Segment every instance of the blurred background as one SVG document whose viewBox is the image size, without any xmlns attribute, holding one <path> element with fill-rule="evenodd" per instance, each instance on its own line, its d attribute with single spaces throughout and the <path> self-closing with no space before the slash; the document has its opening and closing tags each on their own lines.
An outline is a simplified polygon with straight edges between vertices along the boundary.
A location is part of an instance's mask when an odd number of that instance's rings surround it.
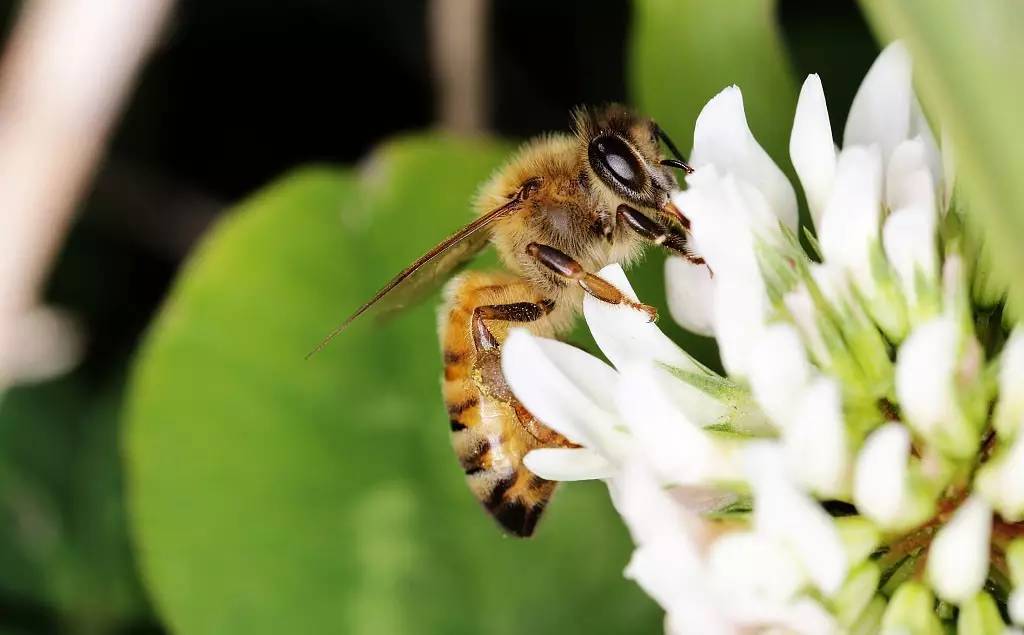
<svg viewBox="0 0 1024 635">
<path fill-rule="evenodd" d="M 539 0 L 342 2 L 338 0 L 182 0 L 154 20 L 150 52 L 140 52 L 138 76 L 126 73 L 123 103 L 111 105 L 110 136 L 83 172 L 81 190 L 69 198 L 70 220 L 43 223 L 55 245 L 45 264 L 41 300 L 72 315 L 74 329 L 61 322 L 70 364 L 81 337 L 82 353 L 69 370 L 18 380 L 0 400 L 0 633 L 252 632 L 252 623 L 272 632 L 478 632 L 488 613 L 511 616 L 511 626 L 484 632 L 554 631 L 572 623 L 573 602 L 599 602 L 609 586 L 568 593 L 579 582 L 568 572 L 565 587 L 532 581 L 528 547 L 509 546 L 468 498 L 449 452 L 439 396 L 431 308 L 405 318 L 423 345 L 403 350 L 364 331 L 365 349 L 340 347 L 307 366 L 308 381 L 275 369 L 265 386 L 295 383 L 294 408 L 308 421 L 326 413 L 302 405 L 343 386 L 360 356 L 405 359 L 367 374 L 373 382 L 406 365 L 424 369 L 407 377 L 410 385 L 424 384 L 409 407 L 381 400 L 381 426 L 393 420 L 427 431 L 396 458 L 394 445 L 359 437 L 368 475 L 359 492 L 384 482 L 374 533 L 390 537 L 390 522 L 415 527 L 393 540 L 351 547 L 361 534 L 342 517 L 356 506 L 347 490 L 330 489 L 346 474 L 312 470 L 296 487 L 312 515 L 248 543 L 269 518 L 293 513 L 273 506 L 277 484 L 251 494 L 269 502 L 262 512 L 204 523 L 200 515 L 237 499 L 210 465 L 230 464 L 246 483 L 287 480 L 292 471 L 275 472 L 245 445 L 247 417 L 224 448 L 205 435 L 218 422 L 178 430 L 141 423 L 152 403 L 129 395 L 138 349 L 181 269 L 212 226 L 253 193 L 301 165 L 362 166 L 355 172 L 314 171 L 303 176 L 328 193 L 310 195 L 296 210 L 324 205 L 334 215 L 340 194 L 383 141 L 429 130 L 482 139 L 429 148 L 419 135 L 402 164 L 429 165 L 450 155 L 474 165 L 465 178 L 484 176 L 514 142 L 544 131 L 565 129 L 573 105 L 635 100 L 628 69 L 636 7 L 626 0 L 543 2 Z M 823 77 L 836 130 L 879 47 L 854 2 L 737 3 L 736 11 L 767 7 L 796 79 L 815 71 Z M 407 261 L 466 219 L 472 184 L 459 182 L 448 215 L 429 223 L 430 204 L 404 211 L 419 216 L 415 237 L 395 229 L 366 258 L 374 264 L 357 270 L 342 241 L 323 245 L 341 264 L 314 277 L 318 286 L 289 307 L 307 320 L 285 354 L 300 357 L 333 323 Z M 205 312 L 219 294 L 194 283 L 196 297 L 173 304 L 165 322 L 231 315 L 224 332 L 244 341 L 273 339 L 271 331 L 246 330 L 255 313 L 274 312 L 280 297 Z M 599 523 L 582 515 L 606 503 L 597 485 L 584 501 L 564 492 L 568 510 L 541 527 L 540 552 L 550 559 L 571 553 L 569 527 Z M 686 46 L 687 30 L 681 29 L 655 50 L 673 65 L 661 80 L 681 95 L 690 91 L 691 76 L 714 62 Z M 255 423 L 267 410 L 235 396 L 260 389 L 232 387 L 232 369 L 272 354 L 239 361 L 221 367 L 201 356 L 176 363 L 189 372 L 215 367 L 210 385 L 225 383 L 226 412 L 244 411 Z M 391 494 L 388 461 L 412 464 L 402 483 L 436 473 L 446 494 L 421 511 L 421 494 Z M 628 589 L 620 577 L 628 552 L 622 529 L 612 528 L 606 541 L 586 546 L 603 552 L 602 571 L 585 574 Z M 640 630 L 658 630 L 658 611 L 637 593 L 627 595 L 617 612 Z M 230 289 L 246 288 L 247 266 L 232 268 L 214 246 L 192 266 L 216 268 Z M 139 382 L 172 405 L 206 397 L 141 371 Z M 278 236 L 311 231 L 279 191 L 257 197 L 267 205 L 287 208 L 292 221 L 274 227 Z M 7 48 L 29 2 L 0 2 L 0 35 Z M 281 429 L 308 435 L 302 453 L 324 442 L 317 430 L 345 428 L 340 413 L 307 429 L 290 422 Z M 459 509 L 458 531 L 473 533 L 472 548 L 450 541 L 452 526 L 416 543 L 450 513 L 445 504 Z M 678 113 L 669 132 L 687 146 L 694 113 Z M 311 466 L 316 460 L 274 440 L 265 442 L 268 454 L 296 452 L 293 466 Z M 325 573 L 334 544 L 355 554 Z M 658 288 L 661 254 L 652 254 L 647 288 Z M 269 240 L 243 248 L 249 257 L 264 255 L 277 243 Z M 776 130 L 755 127 L 755 135 L 788 135 L 790 120 L 781 119 Z M 289 556 L 288 545 L 312 541 L 325 547 Z M 354 440 L 330 437 L 339 463 Z M 194 343 L 195 350 L 216 350 L 222 340 L 211 335 Z M 301 590 L 304 570 L 318 577 L 317 592 Z M 548 611 L 551 604 L 566 615 L 535 620 L 520 616 Z M 302 260 L 308 244 L 271 263 Z M 399 567 L 386 583 L 366 572 Z M 153 463 L 170 473 L 149 487 Z M 711 94 L 701 82 L 692 101 L 702 104 Z M 299 611 L 305 601 L 317 603 L 307 622 Z M 461 620 L 458 615 L 476 603 L 481 615 Z M 425 185 L 403 201 L 432 196 Z M 421 590 L 437 582 L 440 600 Z M 514 550 L 480 565 L 496 549 Z M 173 488 L 193 474 L 196 487 Z M 537 596 L 504 590 L 532 586 Z M 12 65 L 0 80 L 10 92 Z M 706 78 L 724 88 L 733 78 Z M 438 557 L 424 558 L 420 549 L 439 550 Z M 303 303 L 318 292 L 321 306 Z M 605 511 L 591 518 L 616 522 Z M 434 572 L 405 575 L 406 567 Z"/>
</svg>

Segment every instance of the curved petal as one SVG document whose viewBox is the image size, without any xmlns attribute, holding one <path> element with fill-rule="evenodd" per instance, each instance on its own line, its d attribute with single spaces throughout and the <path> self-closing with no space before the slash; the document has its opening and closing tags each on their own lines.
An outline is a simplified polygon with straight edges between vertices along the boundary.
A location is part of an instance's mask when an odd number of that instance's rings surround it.
<svg viewBox="0 0 1024 635">
<path fill-rule="evenodd" d="M 543 448 L 531 451 L 524 458 L 524 463 L 529 470 L 542 478 L 554 481 L 572 481 L 610 478 L 618 469 L 600 454 L 585 448 Z"/>
<path fill-rule="evenodd" d="M 834 182 L 836 165 L 836 151 L 821 81 L 817 74 L 812 74 L 807 77 L 801 89 L 793 124 L 789 147 L 790 157 L 802 185 L 814 225 L 818 226 Z"/>
<path fill-rule="evenodd" d="M 843 149 L 856 145 L 879 145 L 883 160 L 887 160 L 897 145 L 909 135 L 911 120 L 911 106 L 913 97 L 911 79 L 911 59 L 905 46 L 898 41 L 891 44 L 882 51 L 865 76 L 853 100 L 847 120 L 843 140 Z"/>
<path fill-rule="evenodd" d="M 778 223 L 771 230 L 764 224 L 767 202 L 757 189 L 731 175 L 719 176 L 714 165 L 699 169 L 689 177 L 690 188 L 675 197 L 684 206 L 691 220 L 691 232 L 697 248 L 714 272 L 715 284 L 713 326 L 720 348 L 723 363 L 730 374 L 743 377 L 749 372 L 749 358 L 762 330 L 767 298 L 756 254 L 755 240 L 772 241 L 772 237 L 779 238 Z"/>
<path fill-rule="evenodd" d="M 756 530 L 774 538 L 793 550 L 813 584 L 828 596 L 838 591 L 846 575 L 848 564 L 844 547 L 831 518 L 816 502 L 800 491 L 786 478 L 778 446 L 770 442 L 752 443 L 746 451 L 747 479 L 754 489 L 755 502 L 754 521 Z"/>
<path fill-rule="evenodd" d="M 639 360 L 653 360 L 688 371 L 698 371 L 702 368 L 655 325 L 650 322 L 646 314 L 627 306 L 609 304 L 586 294 L 583 304 L 584 316 L 596 342 L 606 357 L 618 368 Z M 612 264 L 601 269 L 598 275 L 636 302 L 637 298 L 620 265 Z"/>
<path fill-rule="evenodd" d="M 719 282 L 714 305 L 715 330 L 722 362 L 729 375 L 744 378 L 748 377 L 751 371 L 753 352 L 762 337 L 767 300 L 758 279 L 745 281 L 740 280 L 724 279 Z"/>
<path fill-rule="evenodd" d="M 679 536 L 690 541 L 703 541 L 701 521 L 697 515 L 677 503 L 645 462 L 638 460 L 630 460 L 624 463 L 617 477 L 608 481 L 609 493 L 614 506 L 627 525 L 634 543 L 639 547 L 655 542 L 665 536 Z M 694 543 L 694 548 L 701 546 Z"/>
<path fill-rule="evenodd" d="M 964 602 L 981 590 L 989 570 L 989 552 L 992 512 L 986 503 L 976 496 L 972 496 L 959 507 L 950 521 L 938 531 L 929 550 L 927 564 L 927 570 L 929 581 L 939 597 L 956 604 Z"/>
<path fill-rule="evenodd" d="M 718 595 L 731 598 L 740 605 L 769 602 L 772 606 L 786 605 L 803 588 L 807 581 L 799 562 L 792 558 L 787 549 L 767 536 L 756 532 L 734 532 L 723 536 L 714 542 L 707 557 L 711 584 Z M 744 613 L 742 605 L 737 612 Z"/>
<path fill-rule="evenodd" d="M 938 254 L 936 246 L 936 216 L 933 209 L 916 206 L 911 208 L 897 210 L 886 219 L 882 234 L 884 251 L 889 262 L 896 271 L 904 291 L 912 306 L 917 302 L 918 276 L 922 276 L 924 281 L 932 285 L 937 285 L 938 269 Z M 927 174 L 923 170 L 918 174 Z"/>
<path fill-rule="evenodd" d="M 665 259 L 665 273 L 667 296 L 670 314 L 676 322 L 691 332 L 706 336 L 713 336 L 712 311 L 715 283 L 708 266 L 692 263 L 681 257 L 672 257 Z"/>
<path fill-rule="evenodd" d="M 678 392 L 687 389 L 697 392 L 694 388 L 673 380 L 664 371 L 647 364 L 634 364 L 623 369 L 618 392 L 620 411 L 641 451 L 662 481 L 669 484 L 700 485 L 715 481 L 733 480 L 739 475 L 727 448 L 714 440 L 703 430 L 693 423 L 679 406 L 679 400 L 688 398 Z"/>
<path fill-rule="evenodd" d="M 1017 326 L 1011 333 L 999 358 L 999 397 L 994 416 L 994 426 L 1001 438 L 1008 440 L 1019 434 L 1024 424 L 1024 393 L 1019 388 L 1024 385 L 1024 326 Z"/>
<path fill-rule="evenodd" d="M 810 378 L 811 369 L 798 333 L 794 327 L 788 324 L 773 324 L 766 328 L 761 340 L 754 348 L 749 379 L 755 399 L 775 425 L 780 429 L 785 429 L 794 420 L 799 399 Z"/>
<path fill-rule="evenodd" d="M 1009 448 L 994 459 L 989 460 L 981 469 L 975 481 L 975 490 L 981 492 L 989 503 L 995 507 L 1005 521 L 1013 523 L 1024 521 L 1024 437 L 1018 437 Z"/>
<path fill-rule="evenodd" d="M 900 143 L 895 149 L 886 167 L 885 202 L 889 209 L 894 210 L 902 207 L 919 206 L 934 210 L 936 203 L 936 181 L 929 168 L 928 163 L 926 146 L 921 137 L 915 137 Z"/>
<path fill-rule="evenodd" d="M 911 426 L 920 434 L 931 439 L 941 428 L 954 425 L 960 410 L 955 397 L 954 377 L 960 341 L 958 325 L 952 318 L 944 316 L 923 324 L 914 329 L 899 349 L 895 376 L 896 392 L 904 415 Z"/>
<path fill-rule="evenodd" d="M 877 149 L 858 146 L 845 148 L 839 156 L 835 184 L 831 197 L 823 215 L 819 235 L 820 243 L 826 262 L 840 265 L 847 270 L 863 293 L 870 298 L 874 296 L 875 283 L 871 265 L 871 248 L 879 242 L 881 211 L 882 177 L 882 162 Z"/>
<path fill-rule="evenodd" d="M 902 513 L 907 506 L 908 492 L 908 474 L 907 465 L 910 449 L 910 435 L 904 426 L 893 422 L 882 426 L 868 436 L 857 457 L 854 484 L 854 500 L 860 512 L 883 527 L 898 526 Z"/>
<path fill-rule="evenodd" d="M 849 488 L 849 458 L 839 385 L 832 378 L 820 377 L 813 381 L 801 397 L 793 423 L 784 431 L 784 446 L 789 467 L 800 483 L 824 499 L 845 497 Z"/>
<path fill-rule="evenodd" d="M 613 392 L 618 379 L 615 371 L 596 358 L 568 344 L 536 337 L 523 329 L 512 329 L 502 348 L 502 370 L 514 394 L 537 419 L 574 442 L 613 456 L 617 439 L 615 428 Z"/>
<path fill-rule="evenodd" d="M 797 205 L 795 193 L 786 176 L 754 138 L 746 121 L 741 92 L 737 86 L 730 86 L 711 99 L 701 112 L 695 125 L 693 150 L 690 158 L 692 167 L 715 165 L 722 173 L 733 174 L 757 187 L 768 201 L 772 210 L 786 225 L 795 230 L 797 225 Z"/>
</svg>

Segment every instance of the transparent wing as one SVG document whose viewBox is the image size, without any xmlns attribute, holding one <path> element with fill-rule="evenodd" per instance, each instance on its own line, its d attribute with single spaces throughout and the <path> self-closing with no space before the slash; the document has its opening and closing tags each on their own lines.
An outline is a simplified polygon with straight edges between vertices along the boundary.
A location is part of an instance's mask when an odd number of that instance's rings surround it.
<svg viewBox="0 0 1024 635">
<path fill-rule="evenodd" d="M 520 201 L 517 197 L 505 204 L 479 217 L 444 240 L 418 259 L 397 275 L 326 337 L 308 354 L 307 358 L 319 351 L 357 319 L 368 314 L 380 315 L 390 313 L 411 305 L 426 296 L 458 268 L 470 260 L 487 245 L 489 238 L 488 228 L 496 221 L 515 212 Z"/>
</svg>

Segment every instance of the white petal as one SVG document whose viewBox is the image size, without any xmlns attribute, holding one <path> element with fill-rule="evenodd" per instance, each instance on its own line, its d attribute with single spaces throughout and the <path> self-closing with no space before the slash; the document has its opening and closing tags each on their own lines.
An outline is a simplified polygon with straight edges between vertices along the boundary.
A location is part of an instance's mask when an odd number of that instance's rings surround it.
<svg viewBox="0 0 1024 635">
<path fill-rule="evenodd" d="M 1014 329 L 1006 343 L 999 359 L 999 400 L 995 413 L 995 427 L 1002 438 L 1011 438 L 1019 433 L 1024 423 L 1024 327 L 1019 326 Z"/>
<path fill-rule="evenodd" d="M 662 537 L 655 542 L 643 545 L 635 551 L 624 573 L 625 577 L 634 580 L 667 611 L 666 632 L 674 634 L 711 635 L 728 635 L 734 632 L 702 582 L 704 568 L 698 554 L 683 535 Z"/>
<path fill-rule="evenodd" d="M 875 144 L 879 146 L 886 161 L 897 145 L 908 136 L 910 128 L 911 105 L 913 96 L 911 81 L 911 60 L 905 46 L 900 42 L 893 42 L 881 53 L 867 73 L 853 100 L 847 120 L 843 140 L 843 149 L 855 145 L 869 146 Z"/>
<path fill-rule="evenodd" d="M 976 481 L 976 487 L 1008 522 L 1019 522 L 1024 520 L 1024 436 L 1018 436 L 1006 453 L 986 463 L 981 469 Z"/>
<path fill-rule="evenodd" d="M 794 327 L 787 324 L 774 324 L 767 327 L 753 351 L 749 378 L 754 397 L 765 412 L 780 429 L 786 428 L 794 420 L 799 400 L 809 380 L 811 371 L 799 334 Z"/>
<path fill-rule="evenodd" d="M 792 558 L 787 548 L 763 534 L 755 532 L 735 532 L 723 536 L 712 544 L 707 562 L 711 575 L 711 584 L 718 595 L 731 598 L 736 603 L 770 602 L 776 604 L 787 604 L 807 582 L 799 563 Z"/>
<path fill-rule="evenodd" d="M 709 267 L 701 264 L 694 264 L 681 257 L 668 257 L 665 262 L 665 275 L 669 310 L 674 320 L 689 331 L 706 336 L 713 336 L 712 311 L 715 282 L 711 275 Z"/>
<path fill-rule="evenodd" d="M 884 527 L 897 525 L 906 506 L 907 494 L 907 465 L 910 449 L 910 437 L 906 427 L 896 423 L 889 423 L 878 428 L 867 437 L 856 461 L 854 484 L 854 502 L 861 513 Z"/>
<path fill-rule="evenodd" d="M 714 309 L 715 325 L 722 363 L 732 377 L 746 378 L 749 374 L 753 349 L 760 340 L 764 325 L 765 298 L 753 293 L 747 287 L 723 281 L 717 293 Z"/>
<path fill-rule="evenodd" d="M 777 217 L 792 229 L 796 230 L 797 218 L 797 204 L 793 188 L 784 174 L 753 137 L 746 121 L 741 93 L 738 87 L 732 86 L 725 89 L 709 101 L 699 115 L 695 126 L 693 151 L 690 158 L 692 167 L 715 165 L 721 173 L 734 174 L 758 188 L 766 198 Z"/>
<path fill-rule="evenodd" d="M 755 529 L 779 540 L 795 553 L 812 583 L 828 596 L 838 591 L 845 577 L 848 565 L 844 547 L 830 516 L 813 500 L 795 488 L 786 478 L 782 460 L 777 448 L 768 442 L 750 444 L 746 453 L 748 465 L 748 481 L 753 485 L 755 500 Z"/>
<path fill-rule="evenodd" d="M 839 385 L 831 378 L 822 377 L 813 381 L 799 400 L 797 413 L 792 423 L 783 433 L 787 460 L 792 472 L 800 483 L 823 498 L 842 498 L 848 491 L 849 461 Z"/>
<path fill-rule="evenodd" d="M 885 201 L 890 210 L 905 207 L 919 206 L 932 210 L 936 208 L 936 183 L 934 175 L 930 172 L 925 144 L 920 136 L 902 142 L 895 148 L 886 168 Z"/>
<path fill-rule="evenodd" d="M 905 294 L 910 300 L 912 304 L 916 301 L 918 288 L 918 274 L 922 275 L 925 281 L 935 285 L 938 279 L 938 256 L 936 242 L 936 220 L 934 208 L 911 207 L 897 210 L 886 219 L 882 233 L 884 251 L 888 260 L 896 271 Z"/>
<path fill-rule="evenodd" d="M 1024 625 L 1024 587 L 1016 587 L 1011 593 L 1007 602 L 1007 607 L 1010 617 L 1014 624 L 1020 625 Z"/>
<path fill-rule="evenodd" d="M 806 286 L 802 283 L 798 287 L 783 297 L 783 304 L 791 315 L 803 338 L 806 343 L 809 354 L 820 366 L 828 366 L 830 362 L 830 356 L 817 322 L 819 315 L 813 300 Z"/>
<path fill-rule="evenodd" d="M 694 537 L 702 531 L 699 518 L 685 507 L 679 504 L 658 479 L 653 471 L 640 456 L 634 456 L 632 460 L 625 462 L 616 478 L 607 481 L 612 503 L 625 522 L 636 545 L 641 546 L 654 543 L 666 537 L 673 539 L 679 536 Z"/>
<path fill-rule="evenodd" d="M 834 183 L 836 164 L 836 153 L 825 99 L 820 79 L 816 73 L 807 77 L 801 89 L 794 119 L 789 148 L 792 163 L 801 181 L 815 227 L 820 227 L 820 220 Z"/>
<path fill-rule="evenodd" d="M 642 312 L 628 306 L 611 304 L 586 295 L 583 304 L 585 318 L 596 342 L 606 357 L 618 368 L 636 361 L 658 361 L 683 370 L 697 371 L 702 368 L 669 338 Z M 598 275 L 636 302 L 637 298 L 620 265 L 612 264 L 601 269 Z"/>
<path fill-rule="evenodd" d="M 992 515 L 991 510 L 983 500 L 972 496 L 965 501 L 947 524 L 940 529 L 933 540 L 928 556 L 927 571 L 930 584 L 941 598 L 956 604 L 964 602 L 980 591 L 985 581 L 989 566 L 989 549 Z"/>
<path fill-rule="evenodd" d="M 688 178 L 689 189 L 677 195 L 678 204 L 690 215 L 692 235 L 698 250 L 709 264 L 715 275 L 713 322 L 724 365 L 731 375 L 742 377 L 748 372 L 749 358 L 763 325 L 767 299 L 754 247 L 755 239 L 768 241 L 779 240 L 780 233 L 777 224 L 771 225 L 772 216 L 762 195 L 752 186 L 729 175 L 719 177 L 714 167 L 704 167 Z"/>
<path fill-rule="evenodd" d="M 662 482 L 676 484 L 703 484 L 718 480 L 736 479 L 739 474 L 724 444 L 717 443 L 683 414 L 686 404 L 679 404 L 678 388 L 687 386 L 668 376 L 666 371 L 650 365 L 635 364 L 623 369 L 619 387 L 619 405 L 621 414 L 629 425 L 629 430 Z"/>
<path fill-rule="evenodd" d="M 881 210 L 882 164 L 877 149 L 855 146 L 844 149 L 840 154 L 834 188 L 823 215 L 819 233 L 820 243 L 826 263 L 840 265 L 850 273 L 857 285 L 869 298 L 873 296 L 875 287 L 870 258 L 870 248 L 879 241 Z"/>
<path fill-rule="evenodd" d="M 635 550 L 625 572 L 625 577 L 636 580 L 661 606 L 671 606 L 674 596 L 679 593 L 681 583 L 691 576 L 694 570 L 700 570 L 701 566 L 699 555 L 686 540 L 684 534 L 677 537 L 664 537 L 657 541 L 641 546 Z"/>
<path fill-rule="evenodd" d="M 717 610 L 715 604 L 705 599 L 703 594 L 698 591 L 679 594 L 683 597 L 678 597 L 667 610 L 665 629 L 666 635 L 735 635 L 737 629 L 726 620 L 722 612 Z"/>
<path fill-rule="evenodd" d="M 524 463 L 529 470 L 538 476 L 552 481 L 569 481 L 599 479 L 609 478 L 615 474 L 616 467 L 601 455 L 586 448 L 541 448 L 529 452 L 524 458 Z"/>
<path fill-rule="evenodd" d="M 906 419 L 919 433 L 928 436 L 941 426 L 951 421 L 959 410 L 956 402 L 953 382 L 959 341 L 959 331 L 955 321 L 948 317 L 940 317 L 925 323 L 914 329 L 899 349 L 895 379 L 897 396 Z"/>
<path fill-rule="evenodd" d="M 575 442 L 610 455 L 614 454 L 615 427 L 613 394 L 617 379 L 615 371 L 596 358 L 568 344 L 536 337 L 523 329 L 512 329 L 502 348 L 502 370 L 513 392 L 526 408 L 543 423 Z"/>
</svg>

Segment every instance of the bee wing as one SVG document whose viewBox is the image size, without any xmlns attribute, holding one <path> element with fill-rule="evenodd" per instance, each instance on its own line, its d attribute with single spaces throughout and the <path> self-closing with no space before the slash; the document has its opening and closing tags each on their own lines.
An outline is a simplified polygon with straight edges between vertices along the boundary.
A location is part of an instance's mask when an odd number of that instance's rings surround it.
<svg viewBox="0 0 1024 635">
<path fill-rule="evenodd" d="M 489 238 L 488 227 L 496 221 L 515 212 L 520 201 L 516 198 L 508 203 L 486 213 L 448 237 L 414 262 L 397 275 L 326 337 L 308 354 L 307 358 L 320 350 L 358 318 L 366 314 L 384 314 L 393 312 L 413 304 L 424 297 L 452 272 L 468 261 L 487 245 Z"/>
</svg>

